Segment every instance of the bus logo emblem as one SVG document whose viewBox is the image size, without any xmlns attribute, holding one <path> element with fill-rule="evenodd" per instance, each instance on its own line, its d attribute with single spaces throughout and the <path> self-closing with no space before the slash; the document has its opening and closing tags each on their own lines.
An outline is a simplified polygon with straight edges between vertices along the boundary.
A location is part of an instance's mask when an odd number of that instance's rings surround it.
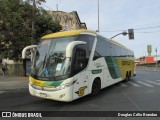
<svg viewBox="0 0 160 120">
<path fill-rule="evenodd" d="M 87 87 L 88 86 L 86 86 L 79 88 L 80 89 L 76 92 L 74 93 L 77 93 L 79 97 L 83 96 L 84 94 L 84 92 Z"/>
</svg>

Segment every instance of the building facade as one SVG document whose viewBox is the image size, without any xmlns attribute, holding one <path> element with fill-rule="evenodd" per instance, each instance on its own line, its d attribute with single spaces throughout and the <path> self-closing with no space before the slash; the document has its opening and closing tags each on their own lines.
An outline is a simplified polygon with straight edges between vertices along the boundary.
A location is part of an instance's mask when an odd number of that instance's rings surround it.
<svg viewBox="0 0 160 120">
<path fill-rule="evenodd" d="M 53 20 L 58 21 L 59 21 L 61 26 L 62 26 L 62 30 L 65 31 L 72 30 L 87 29 L 87 28 L 86 24 L 81 22 L 77 12 L 75 11 L 69 13 L 61 11 L 48 11 L 48 12 L 52 17 Z"/>
<path fill-rule="evenodd" d="M 158 56 L 143 56 L 135 60 L 135 65 L 138 66 L 136 65 L 141 66 L 154 67 L 157 65 L 158 66 L 160 66 L 160 55 L 156 55 Z"/>
<path fill-rule="evenodd" d="M 140 63 L 150 63 L 154 62 L 154 57 L 152 56 L 144 56 L 139 58 Z"/>
</svg>

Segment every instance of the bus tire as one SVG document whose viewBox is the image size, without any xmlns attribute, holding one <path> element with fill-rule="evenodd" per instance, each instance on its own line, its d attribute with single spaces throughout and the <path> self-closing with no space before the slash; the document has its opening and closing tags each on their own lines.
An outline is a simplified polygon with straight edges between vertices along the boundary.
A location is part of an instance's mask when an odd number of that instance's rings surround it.
<svg viewBox="0 0 160 120">
<path fill-rule="evenodd" d="M 99 79 L 95 79 L 92 85 L 92 90 L 91 95 L 94 96 L 98 94 L 100 92 L 101 88 L 101 83 Z"/>
<path fill-rule="evenodd" d="M 126 81 L 129 81 L 130 79 L 130 74 L 127 73 L 126 76 Z"/>
</svg>

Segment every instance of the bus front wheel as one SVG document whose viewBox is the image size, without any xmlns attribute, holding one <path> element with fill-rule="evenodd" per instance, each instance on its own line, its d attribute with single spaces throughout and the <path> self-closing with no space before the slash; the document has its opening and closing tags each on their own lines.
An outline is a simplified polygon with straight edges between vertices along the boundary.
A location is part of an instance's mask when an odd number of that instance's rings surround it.
<svg viewBox="0 0 160 120">
<path fill-rule="evenodd" d="M 100 91 L 101 87 L 101 83 L 99 79 L 95 79 L 92 85 L 92 90 L 91 95 L 93 96 L 97 95 Z"/>
</svg>

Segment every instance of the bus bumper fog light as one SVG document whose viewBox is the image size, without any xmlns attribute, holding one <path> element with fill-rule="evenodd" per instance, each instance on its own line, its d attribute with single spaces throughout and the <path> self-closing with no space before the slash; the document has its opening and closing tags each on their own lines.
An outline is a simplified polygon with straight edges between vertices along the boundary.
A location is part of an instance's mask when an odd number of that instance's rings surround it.
<svg viewBox="0 0 160 120">
<path fill-rule="evenodd" d="M 62 98 L 66 95 L 64 94 L 63 94 L 58 97 L 61 98 Z"/>
</svg>

